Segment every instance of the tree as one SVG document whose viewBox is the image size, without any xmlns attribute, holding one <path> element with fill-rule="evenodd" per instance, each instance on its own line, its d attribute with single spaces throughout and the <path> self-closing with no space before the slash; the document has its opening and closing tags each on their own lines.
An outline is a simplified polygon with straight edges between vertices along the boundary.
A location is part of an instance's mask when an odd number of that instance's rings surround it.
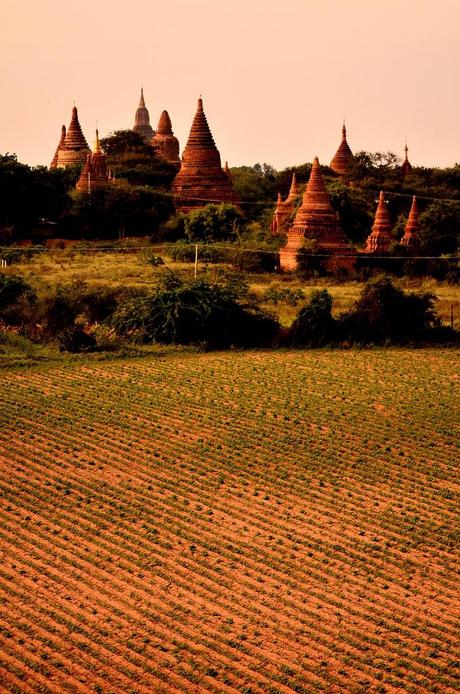
<svg viewBox="0 0 460 694">
<path fill-rule="evenodd" d="M 322 346 L 331 342 L 336 336 L 336 322 L 331 313 L 333 301 L 332 296 L 325 290 L 316 290 L 312 292 L 309 303 L 301 309 L 291 327 L 290 331 L 292 344 L 299 346 Z"/>
<path fill-rule="evenodd" d="M 153 147 L 145 143 L 144 139 L 137 133 L 131 130 L 120 130 L 115 132 L 110 136 L 101 140 L 101 146 L 107 157 L 107 166 L 112 171 L 116 178 L 121 178 L 134 185 L 146 185 L 169 190 L 171 183 L 177 173 L 177 168 L 164 160 L 157 155 Z"/>
<path fill-rule="evenodd" d="M 433 255 L 455 253 L 458 251 L 460 240 L 460 200 L 458 203 L 440 202 L 435 202 L 428 207 L 420 216 L 420 229 L 419 233 L 420 243 L 420 247 L 422 254 L 428 254 Z"/>
<path fill-rule="evenodd" d="M 236 240 L 242 221 L 242 216 L 240 212 L 234 205 L 225 203 L 218 205 L 210 204 L 198 209 L 190 211 L 185 217 L 185 232 L 189 241 L 194 242 L 210 242 Z"/>
</svg>

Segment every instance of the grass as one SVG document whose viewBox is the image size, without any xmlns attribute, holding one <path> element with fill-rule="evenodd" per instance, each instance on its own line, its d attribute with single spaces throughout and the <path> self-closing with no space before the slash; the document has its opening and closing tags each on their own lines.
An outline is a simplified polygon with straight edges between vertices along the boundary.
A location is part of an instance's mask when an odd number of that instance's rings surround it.
<svg viewBox="0 0 460 694">
<path fill-rule="evenodd" d="M 30 259 L 12 266 L 10 271 L 22 274 L 31 282 L 42 281 L 65 284 L 78 280 L 96 286 L 122 286 L 147 287 L 153 284 L 161 269 L 153 269 L 146 260 L 154 252 L 147 247 L 139 252 L 108 252 L 87 250 L 83 252 L 71 247 L 67 249 L 57 249 L 37 254 Z M 301 288 L 307 295 L 312 288 L 327 288 L 334 298 L 333 310 L 335 315 L 349 308 L 359 295 L 363 285 L 359 282 L 335 283 L 333 279 L 329 281 L 319 280 L 306 283 L 288 275 L 282 277 L 269 274 L 249 276 L 251 290 L 260 297 L 268 287 L 287 286 L 293 289 Z M 396 280 L 396 284 L 407 290 L 434 292 L 438 298 L 438 311 L 443 321 L 450 324 L 451 307 L 453 307 L 455 328 L 460 329 L 460 289 L 431 279 L 419 280 L 405 280 Z M 281 302 L 275 305 L 268 303 L 266 307 L 279 316 L 281 323 L 285 326 L 289 326 L 303 303 L 291 307 L 287 302 Z M 167 267 L 176 272 L 189 276 L 194 272 L 191 264 L 172 262 L 165 254 L 164 259 Z M 199 272 L 213 275 L 216 267 L 199 265 Z"/>
<path fill-rule="evenodd" d="M 139 356 L 106 360 L 82 357 L 36 363 L 29 367 L 3 369 L 0 384 L 0 522 L 1 680 L 4 691 L 43 691 L 223 692 L 400 691 L 456 691 L 457 558 L 458 432 L 458 351 L 447 349 L 264 351 L 202 354 L 191 350 L 157 349 Z"/>
</svg>

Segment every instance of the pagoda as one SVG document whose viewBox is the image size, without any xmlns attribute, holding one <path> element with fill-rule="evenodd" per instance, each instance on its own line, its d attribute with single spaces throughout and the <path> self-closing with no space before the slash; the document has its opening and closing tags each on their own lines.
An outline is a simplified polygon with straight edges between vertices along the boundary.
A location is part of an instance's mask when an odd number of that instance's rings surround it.
<svg viewBox="0 0 460 694">
<path fill-rule="evenodd" d="M 171 121 L 167 111 L 163 110 L 158 123 L 157 130 L 151 141 L 151 143 L 159 157 L 160 157 L 168 162 L 180 167 L 181 160 L 179 154 L 179 142 L 173 133 Z"/>
<path fill-rule="evenodd" d="M 186 146 L 183 151 L 181 169 L 174 179 L 172 187 L 177 209 L 182 212 L 187 212 L 195 208 L 204 206 L 210 203 L 237 203 L 232 181 L 222 168 L 220 154 L 215 144 L 204 112 L 202 99 L 199 97 L 197 110 L 192 125 Z"/>
<path fill-rule="evenodd" d="M 411 251 L 417 250 L 419 244 L 418 233 L 420 227 L 419 220 L 419 214 L 416 196 L 414 194 L 407 223 L 405 227 L 405 231 L 400 243 Z"/>
<path fill-rule="evenodd" d="M 147 144 L 151 144 L 150 143 L 155 134 L 153 129 L 150 124 L 150 118 L 148 109 L 146 108 L 143 91 L 142 87 L 139 104 L 135 114 L 135 124 L 132 130 L 142 136 Z"/>
<path fill-rule="evenodd" d="M 307 186 L 303 196 L 302 203 L 298 210 L 293 224 L 287 234 L 287 243 L 280 251 L 280 270 L 295 270 L 298 264 L 297 255 L 303 245 L 304 239 L 310 239 L 316 241 L 319 253 L 332 256 L 326 263 L 329 269 L 339 266 L 350 267 L 354 264 L 346 257 L 351 255 L 353 251 L 349 244 L 330 202 L 330 198 L 325 186 L 320 169 L 319 159 L 315 157 Z M 345 258 L 333 258 L 338 255 Z"/>
<path fill-rule="evenodd" d="M 287 232 L 295 206 L 296 201 L 299 194 L 299 188 L 298 186 L 295 171 L 292 176 L 291 186 L 287 198 L 283 201 L 280 193 L 279 192 L 276 206 L 271 225 L 271 233 L 274 235 L 280 235 Z"/>
<path fill-rule="evenodd" d="M 378 205 L 376 210 L 374 222 L 371 233 L 367 238 L 364 252 L 373 254 L 378 253 L 387 253 L 393 240 L 391 232 L 391 225 L 383 191 L 381 191 L 379 197 Z"/>
<path fill-rule="evenodd" d="M 78 117 L 78 112 L 75 105 L 72 110 L 72 114 L 71 121 L 63 142 L 58 148 L 57 153 L 57 168 L 65 168 L 69 166 L 82 165 L 85 163 L 87 156 L 90 151 L 80 125 Z"/>
<path fill-rule="evenodd" d="M 58 155 L 64 144 L 66 135 L 66 129 L 65 125 L 62 125 L 61 131 L 61 135 L 60 140 L 56 149 L 56 151 L 49 168 L 52 169 L 56 169 L 58 165 Z"/>
<path fill-rule="evenodd" d="M 109 176 L 107 171 L 106 160 L 105 156 L 100 147 L 98 130 L 96 130 L 96 137 L 93 152 L 88 153 L 86 161 L 83 169 L 76 185 L 76 189 L 81 193 L 90 193 L 97 189 L 101 189 L 107 187 L 109 180 Z"/>
<path fill-rule="evenodd" d="M 345 123 L 344 122 L 342 129 L 342 140 L 337 151 L 330 164 L 330 167 L 337 175 L 342 176 L 346 175 L 349 171 L 353 160 L 353 154 L 347 142 L 347 135 Z"/>
<path fill-rule="evenodd" d="M 401 166 L 401 171 L 403 178 L 407 175 L 411 173 L 412 169 L 412 166 L 408 158 L 408 150 L 407 141 L 406 141 L 404 150 L 405 152 L 405 157 L 403 162 Z"/>
</svg>

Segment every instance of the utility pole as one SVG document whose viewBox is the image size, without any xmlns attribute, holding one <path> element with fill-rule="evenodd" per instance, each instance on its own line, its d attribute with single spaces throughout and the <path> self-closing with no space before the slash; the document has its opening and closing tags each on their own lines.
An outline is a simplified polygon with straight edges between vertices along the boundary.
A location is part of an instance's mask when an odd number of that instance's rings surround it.
<svg viewBox="0 0 460 694">
<path fill-rule="evenodd" d="M 197 276 L 198 258 L 198 244 L 195 244 L 195 254 L 194 273 L 194 278 L 198 277 Z"/>
</svg>

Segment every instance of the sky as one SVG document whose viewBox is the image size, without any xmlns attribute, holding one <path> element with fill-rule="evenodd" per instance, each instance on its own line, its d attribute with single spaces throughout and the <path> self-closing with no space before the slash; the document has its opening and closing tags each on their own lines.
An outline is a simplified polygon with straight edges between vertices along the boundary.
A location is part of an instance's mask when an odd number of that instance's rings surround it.
<svg viewBox="0 0 460 694">
<path fill-rule="evenodd" d="M 345 117 L 352 151 L 393 151 L 402 156 L 406 135 L 413 166 L 451 166 L 460 160 L 460 0 L 160 0 L 80 0 L 68 3 L 61 0 L 0 0 L 0 153 L 15 152 L 19 160 L 32 165 L 49 164 L 59 141 L 61 124 L 68 125 L 75 100 L 85 137 L 92 143 L 96 124 L 102 137 L 115 130 L 132 127 L 142 85 L 154 129 L 162 110 L 167 108 L 182 149 L 187 139 L 199 95 L 203 96 L 205 112 L 223 161 L 228 160 L 230 166 L 267 162 L 279 169 L 319 158 L 321 163 L 329 163 L 339 145 L 342 123 Z"/>
</svg>

